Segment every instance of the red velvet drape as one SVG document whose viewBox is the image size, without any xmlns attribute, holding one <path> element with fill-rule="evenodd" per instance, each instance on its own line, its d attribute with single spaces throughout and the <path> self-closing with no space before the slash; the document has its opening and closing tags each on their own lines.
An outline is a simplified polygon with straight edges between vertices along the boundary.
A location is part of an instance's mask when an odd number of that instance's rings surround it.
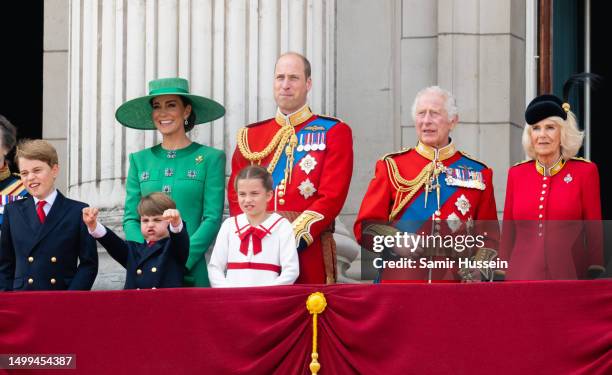
<svg viewBox="0 0 612 375">
<path fill-rule="evenodd" d="M 304 303 L 311 292 L 320 291 L 325 294 L 329 306 L 319 318 L 319 360 L 322 374 L 612 374 L 612 280 L 594 281 L 520 282 L 513 283 L 302 286 L 231 289 L 176 289 L 136 291 L 0 293 L 0 353 L 76 353 L 77 370 L 63 370 L 69 374 L 307 374 L 312 341 L 312 322 Z M 40 373 L 40 370 L 21 370 L 17 373 Z M 45 374 L 62 373 L 49 369 Z"/>
</svg>

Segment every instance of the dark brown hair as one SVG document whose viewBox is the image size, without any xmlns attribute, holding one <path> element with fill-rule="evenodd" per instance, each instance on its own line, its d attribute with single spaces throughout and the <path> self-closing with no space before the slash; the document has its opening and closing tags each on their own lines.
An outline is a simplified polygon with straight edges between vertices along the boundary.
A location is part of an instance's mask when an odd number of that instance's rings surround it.
<svg viewBox="0 0 612 375">
<path fill-rule="evenodd" d="M 46 141 L 39 139 L 29 140 L 31 139 L 26 139 L 19 142 L 16 149 L 15 160 L 16 164 L 19 165 L 19 158 L 22 158 L 30 160 L 38 160 L 46 163 L 51 167 L 58 164 L 58 157 L 56 149 L 51 144 Z"/>
<path fill-rule="evenodd" d="M 295 52 L 287 52 L 283 54 L 277 59 L 277 62 L 283 57 L 290 55 L 296 56 L 302 60 L 304 66 L 304 70 L 305 78 L 307 81 L 311 76 L 311 65 L 308 59 L 303 55 L 299 53 Z M 276 70 L 276 66 L 275 64 L 275 68 Z"/>
<path fill-rule="evenodd" d="M 273 180 L 271 174 L 264 167 L 257 165 L 250 165 L 240 170 L 234 181 L 234 189 L 237 190 L 237 184 L 239 180 L 248 179 L 257 179 L 261 180 L 264 187 L 266 191 L 273 191 Z"/>
<path fill-rule="evenodd" d="M 1 143 L 8 153 L 12 150 L 16 143 L 16 135 L 17 131 L 15 126 L 4 116 L 0 115 L 0 134 L 2 138 Z"/>
<path fill-rule="evenodd" d="M 137 207 L 137 211 L 140 216 L 155 216 L 162 215 L 166 209 L 176 209 L 176 204 L 169 196 L 164 193 L 159 192 L 155 192 L 142 197 Z"/>
</svg>

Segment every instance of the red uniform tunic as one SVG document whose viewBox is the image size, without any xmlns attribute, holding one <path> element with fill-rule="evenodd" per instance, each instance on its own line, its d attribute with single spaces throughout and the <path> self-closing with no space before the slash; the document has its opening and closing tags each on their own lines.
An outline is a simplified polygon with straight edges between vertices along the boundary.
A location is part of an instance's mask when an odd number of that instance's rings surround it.
<svg viewBox="0 0 612 375">
<path fill-rule="evenodd" d="M 363 199 L 354 228 L 355 235 L 358 242 L 367 249 L 372 249 L 371 245 L 363 234 L 364 221 L 393 222 L 400 218 L 405 221 L 419 220 L 422 211 L 428 212 L 424 204 L 423 196 L 425 188 L 421 186 L 393 218 L 391 213 L 399 208 L 397 205 L 404 195 L 398 195 L 398 180 L 402 179 L 408 181 L 415 179 L 434 159 L 436 150 L 419 142 L 416 148 L 388 155 L 377 162 L 374 176 Z M 468 222 L 478 220 L 497 221 L 497 215 L 492 183 L 492 170 L 481 163 L 467 157 L 456 149 L 452 143 L 438 151 L 438 160 L 445 166 L 462 167 L 467 161 L 481 165 L 480 176 L 484 185 L 479 188 L 443 185 L 441 195 L 444 196 L 445 190 L 453 191 L 445 201 L 440 203 L 440 210 L 430 209 L 432 214 L 427 217 L 442 224 L 453 221 Z M 408 269 L 391 269 L 385 268 L 381 276 L 382 280 L 425 280 L 429 279 L 436 280 L 456 278 L 448 269 L 434 269 L 432 275 L 428 275 L 428 270 L 420 268 Z M 436 191 L 429 192 L 427 207 L 437 203 Z M 391 157 L 398 169 L 394 172 L 387 161 Z M 445 174 L 441 174 L 439 180 L 445 179 Z M 424 223 L 423 228 L 432 224 Z"/>
<path fill-rule="evenodd" d="M 509 170 L 505 205 L 502 244 L 500 256 L 511 261 L 505 279 L 573 279 L 586 277 L 589 266 L 603 269 L 603 252 L 599 177 L 596 165 L 583 159 L 572 159 L 566 162 L 560 159 L 546 174 L 542 165 L 533 160 L 516 165 Z"/>
<path fill-rule="evenodd" d="M 274 197 L 267 208 L 271 211 L 292 211 L 301 213 L 292 223 L 296 237 L 296 243 L 300 244 L 299 252 L 300 274 L 296 283 L 326 283 L 326 278 L 320 236 L 322 232 L 330 227 L 343 206 L 347 195 L 353 168 L 352 133 L 348 125 L 335 119 L 314 115 L 307 106 L 289 116 L 284 116 L 278 112 L 277 117 L 247 126 L 246 137 L 242 137 L 243 146 L 248 145 L 248 152 L 255 153 L 264 150 L 283 126 L 294 126 L 298 143 L 294 151 L 297 157 L 299 149 L 304 157 L 296 158 L 290 174 L 290 181 L 274 181 L 276 186 Z M 228 198 L 231 216 L 241 213 L 234 187 L 234 179 L 241 169 L 251 164 L 240 148 L 241 139 L 232 157 L 232 170 L 228 185 Z M 285 152 L 287 144 L 280 144 L 261 160 L 261 166 L 268 166 L 274 158 L 275 151 L 281 146 L 281 152 Z M 323 119 L 332 126 L 326 131 L 320 125 L 311 125 L 319 119 Z M 286 165 L 281 161 L 276 165 L 277 170 L 284 171 Z"/>
</svg>

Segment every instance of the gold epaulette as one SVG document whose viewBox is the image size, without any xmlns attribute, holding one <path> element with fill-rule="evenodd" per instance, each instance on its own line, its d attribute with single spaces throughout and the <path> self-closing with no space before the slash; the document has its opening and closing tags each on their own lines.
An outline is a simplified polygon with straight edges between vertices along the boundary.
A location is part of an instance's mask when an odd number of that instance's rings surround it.
<svg viewBox="0 0 612 375">
<path fill-rule="evenodd" d="M 325 115 L 317 115 L 318 117 L 335 121 L 340 122 L 344 122 L 342 119 L 331 116 Z"/>
<path fill-rule="evenodd" d="M 459 151 L 462 155 L 482 165 L 486 168 L 489 169 L 489 166 L 480 160 L 463 151 Z"/>
<path fill-rule="evenodd" d="M 402 154 L 407 152 L 413 149 L 412 147 L 406 147 L 402 149 L 401 150 L 389 153 L 386 154 L 381 157 L 380 160 L 384 160 L 389 157 Z"/>
<path fill-rule="evenodd" d="M 581 157 L 572 157 L 571 160 L 576 160 L 589 163 L 591 163 L 593 162 L 589 160 Z"/>
<path fill-rule="evenodd" d="M 274 119 L 275 118 L 270 118 L 258 122 L 246 125 L 245 127 L 249 128 L 253 127 L 269 122 L 269 121 Z"/>
<path fill-rule="evenodd" d="M 514 164 L 513 166 L 516 166 L 526 163 L 533 161 L 533 159 L 528 159 L 521 161 Z"/>
</svg>

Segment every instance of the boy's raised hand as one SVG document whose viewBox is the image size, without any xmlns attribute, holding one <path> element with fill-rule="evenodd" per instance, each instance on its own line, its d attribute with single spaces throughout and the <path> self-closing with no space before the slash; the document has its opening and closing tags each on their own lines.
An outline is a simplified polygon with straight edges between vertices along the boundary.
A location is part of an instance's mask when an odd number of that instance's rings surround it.
<svg viewBox="0 0 612 375">
<path fill-rule="evenodd" d="M 163 216 L 163 220 L 168 220 L 172 226 L 176 228 L 177 227 L 181 224 L 182 220 L 179 211 L 175 209 L 168 209 L 164 211 Z"/>
<path fill-rule="evenodd" d="M 85 207 L 82 211 L 83 217 L 83 221 L 86 225 L 88 228 L 90 232 L 92 232 L 96 229 L 97 223 L 97 218 L 99 211 L 99 209 L 94 207 Z"/>
</svg>

